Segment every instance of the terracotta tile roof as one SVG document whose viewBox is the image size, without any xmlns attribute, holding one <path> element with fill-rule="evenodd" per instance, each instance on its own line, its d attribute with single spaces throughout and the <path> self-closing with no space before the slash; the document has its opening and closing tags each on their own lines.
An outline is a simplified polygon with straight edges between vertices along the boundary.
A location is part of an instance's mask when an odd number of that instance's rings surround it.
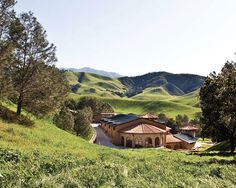
<svg viewBox="0 0 236 188">
<path fill-rule="evenodd" d="M 169 143 L 178 143 L 183 142 L 181 140 L 175 137 L 173 136 L 175 135 L 170 134 L 168 135 L 166 135 L 166 141 L 167 145 Z"/>
<path fill-rule="evenodd" d="M 165 133 L 166 131 L 155 126 L 147 124 L 137 124 L 132 126 L 131 126 L 123 129 L 118 132 L 120 132 L 130 134 L 156 134 Z"/>
<path fill-rule="evenodd" d="M 197 130 L 199 129 L 191 125 L 186 125 L 188 126 L 181 127 L 180 130 L 187 130 L 188 131 Z"/>
<path fill-rule="evenodd" d="M 147 114 L 139 116 L 141 118 L 152 119 L 156 119 L 159 118 L 155 115 L 148 113 Z"/>
</svg>

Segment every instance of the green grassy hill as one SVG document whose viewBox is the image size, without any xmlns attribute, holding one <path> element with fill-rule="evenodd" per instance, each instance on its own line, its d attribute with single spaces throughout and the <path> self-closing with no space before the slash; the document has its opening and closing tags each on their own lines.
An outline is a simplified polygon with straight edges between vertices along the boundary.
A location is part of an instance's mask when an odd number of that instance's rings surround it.
<svg viewBox="0 0 236 188">
<path fill-rule="evenodd" d="M 65 73 L 66 77 L 72 87 L 72 89 L 74 93 L 83 94 L 88 94 L 100 96 L 105 97 L 118 97 L 118 96 L 123 94 L 126 92 L 126 88 L 121 83 L 118 79 L 107 77 L 102 76 L 90 73 L 76 73 L 68 71 L 66 72 Z"/>
<path fill-rule="evenodd" d="M 151 112 L 156 114 L 163 113 L 164 113 L 170 117 L 174 117 L 179 114 L 183 115 L 185 114 L 189 116 L 190 118 L 194 118 L 194 116 L 196 112 L 200 112 L 200 108 L 195 104 L 198 104 L 198 97 L 194 95 L 194 93 L 188 94 L 190 95 L 178 96 L 172 96 L 165 93 L 163 94 L 153 94 L 149 92 L 148 94 L 146 93 L 135 96 L 137 97 L 129 98 L 125 98 L 103 97 L 99 97 L 100 99 L 104 101 L 109 103 L 114 109 L 116 113 L 126 113 L 143 114 Z M 74 99 L 75 100 L 79 100 L 79 98 L 87 95 L 70 94 L 70 97 Z M 90 96 L 97 97 L 98 97 L 97 95 L 92 95 Z M 164 92 L 163 90 L 160 91 Z"/>
<path fill-rule="evenodd" d="M 199 99 L 198 98 L 199 89 L 190 93 L 178 96 L 170 94 L 170 90 L 173 92 L 178 89 L 170 84 L 165 84 L 161 86 L 157 87 L 147 87 L 140 93 L 131 97 L 127 97 L 126 95 L 129 89 L 124 85 L 118 79 L 101 76 L 95 74 L 87 73 L 76 73 L 68 71 L 65 73 L 68 80 L 72 88 L 73 93 L 69 96 L 77 100 L 82 96 L 88 95 L 98 97 L 107 102 L 114 108 L 117 113 L 129 113 L 142 114 L 150 112 L 159 113 L 165 113 L 171 117 L 174 117 L 178 114 L 185 114 L 192 118 L 193 118 L 195 113 L 200 111 L 198 103 Z"/>
<path fill-rule="evenodd" d="M 77 73 L 69 71 L 66 71 L 65 74 L 71 86 L 74 93 L 83 94 L 95 94 L 99 96 L 122 97 L 120 96 L 132 97 L 136 99 L 145 99 L 149 97 L 155 98 L 155 93 L 157 97 L 164 97 L 165 95 L 180 96 L 187 94 L 196 90 L 200 88 L 204 82 L 204 78 L 200 76 L 196 75 L 184 74 L 173 74 L 164 72 L 150 73 L 145 75 L 134 77 L 111 78 L 90 73 Z"/>
<path fill-rule="evenodd" d="M 126 149 L 122 150 L 108 148 L 92 144 L 80 138 L 59 129 L 47 119 L 43 120 L 37 119 L 35 127 L 29 128 L 14 124 L 10 124 L 0 121 L 0 187 L 101 187 L 157 187 L 196 187 L 235 187 L 236 166 L 232 156 L 222 156 L 215 154 L 193 155 L 187 152 L 176 151 L 172 151 L 165 149 Z"/>
</svg>

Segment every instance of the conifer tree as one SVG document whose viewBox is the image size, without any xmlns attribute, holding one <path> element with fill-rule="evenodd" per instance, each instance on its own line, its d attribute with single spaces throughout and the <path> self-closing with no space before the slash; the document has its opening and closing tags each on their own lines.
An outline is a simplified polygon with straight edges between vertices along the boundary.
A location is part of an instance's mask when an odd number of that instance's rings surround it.
<svg viewBox="0 0 236 188">
<path fill-rule="evenodd" d="M 11 80 L 8 74 L 7 73 L 8 67 L 12 62 L 11 56 L 11 52 L 13 49 L 12 43 L 11 42 L 8 38 L 9 34 L 9 29 L 11 24 L 15 18 L 14 6 L 16 2 L 15 0 L 1 0 L 0 3 L 0 97 L 5 97 L 10 95 L 13 91 L 11 86 Z"/>
<path fill-rule="evenodd" d="M 9 41 L 13 41 L 14 49 L 12 54 L 13 58 L 13 63 L 10 67 L 9 72 L 11 76 L 14 88 L 17 93 L 17 114 L 21 114 L 22 108 L 25 108 L 36 115 L 43 115 L 55 109 L 68 90 L 67 84 L 59 70 L 54 67 L 54 64 L 57 60 L 55 54 L 56 47 L 47 40 L 46 32 L 31 12 L 22 14 L 11 24 Z"/>
</svg>

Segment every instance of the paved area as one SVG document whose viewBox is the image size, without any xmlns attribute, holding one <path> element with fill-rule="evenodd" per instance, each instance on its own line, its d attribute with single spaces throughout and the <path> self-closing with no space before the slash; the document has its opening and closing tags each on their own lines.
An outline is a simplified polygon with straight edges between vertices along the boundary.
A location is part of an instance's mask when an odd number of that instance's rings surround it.
<svg viewBox="0 0 236 188">
<path fill-rule="evenodd" d="M 101 127 L 99 125 L 97 126 L 93 126 L 95 129 L 97 134 L 96 143 L 96 144 L 105 146 L 115 148 L 122 148 L 111 143 L 111 138 L 105 134 Z"/>
</svg>

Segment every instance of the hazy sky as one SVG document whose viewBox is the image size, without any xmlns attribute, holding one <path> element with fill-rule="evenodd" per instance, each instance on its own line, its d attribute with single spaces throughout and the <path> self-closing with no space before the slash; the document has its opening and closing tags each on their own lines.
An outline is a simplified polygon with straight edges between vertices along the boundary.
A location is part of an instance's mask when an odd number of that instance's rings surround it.
<svg viewBox="0 0 236 188">
<path fill-rule="evenodd" d="M 206 75 L 213 71 L 219 71 L 227 60 L 235 60 L 236 44 L 236 0 L 17 0 L 19 1 L 16 7 L 18 13 L 29 10 L 33 11 L 48 33 L 48 40 L 57 46 L 58 67 L 72 67 L 76 68 L 89 67 L 110 71 L 114 71 L 124 75 L 137 75 L 149 72 L 160 71 L 167 71 L 175 73 L 193 73 L 202 75 Z"/>
</svg>

